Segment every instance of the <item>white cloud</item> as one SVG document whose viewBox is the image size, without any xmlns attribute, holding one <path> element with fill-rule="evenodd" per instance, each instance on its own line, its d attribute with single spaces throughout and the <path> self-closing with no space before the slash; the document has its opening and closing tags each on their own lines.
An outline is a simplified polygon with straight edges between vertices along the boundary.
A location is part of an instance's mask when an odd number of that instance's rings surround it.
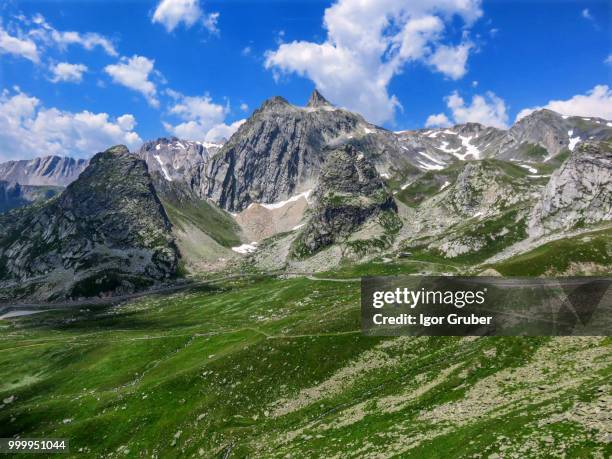
<svg viewBox="0 0 612 459">
<path fill-rule="evenodd" d="M 517 121 L 537 110 L 542 109 L 548 109 L 564 115 L 575 116 L 592 116 L 612 120 L 612 89 L 605 85 L 597 85 L 585 94 L 576 95 L 566 100 L 553 100 L 542 106 L 527 108 L 520 111 L 516 118 Z"/>
<path fill-rule="evenodd" d="M 248 104 L 244 103 L 243 103 L 241 104 L 240 105 L 240 109 L 245 112 L 246 112 L 250 109 L 249 108 Z"/>
<path fill-rule="evenodd" d="M 251 54 L 252 53 L 252 49 L 251 46 L 247 46 L 242 49 L 241 53 L 243 56 L 247 56 Z"/>
<path fill-rule="evenodd" d="M 38 63 L 40 59 L 37 46 L 33 41 L 27 38 L 19 38 L 11 35 L 3 29 L 0 24 L 0 54 L 11 54 L 23 57 L 33 62 Z"/>
<path fill-rule="evenodd" d="M 68 45 L 77 45 L 81 46 L 87 50 L 92 50 L 98 46 L 107 54 L 111 56 L 119 56 L 111 40 L 99 34 L 90 32 L 82 33 L 74 31 L 59 31 L 49 24 L 42 15 L 36 15 L 32 21 L 36 26 L 29 31 L 29 35 L 33 38 L 49 45 L 55 44 L 64 50 Z"/>
<path fill-rule="evenodd" d="M 325 10 L 323 25 L 327 32 L 326 40 L 321 43 L 298 41 L 280 44 L 276 50 L 266 52 L 265 67 L 272 70 L 276 79 L 283 73 L 294 73 L 309 78 L 323 94 L 336 104 L 358 111 L 374 122 L 381 123 L 392 119 L 396 108 L 400 106 L 396 97 L 388 92 L 389 83 L 395 75 L 401 72 L 408 62 L 421 62 L 452 78 L 458 78 L 464 74 L 467 58 L 472 47 L 465 34 L 459 46 L 443 42 L 446 26 L 459 16 L 465 24 L 466 29 L 481 16 L 480 0 L 425 0 L 408 2 L 404 0 L 337 0 L 333 5 Z"/>
<path fill-rule="evenodd" d="M 53 82 L 73 82 L 78 83 L 82 81 L 83 73 L 88 70 L 87 66 L 80 64 L 71 64 L 66 62 L 63 62 L 52 65 L 50 69 L 52 74 L 50 80 Z"/>
<path fill-rule="evenodd" d="M 141 56 L 135 55 L 130 58 L 122 57 L 119 63 L 106 66 L 104 71 L 110 75 L 115 83 L 122 85 L 139 92 L 143 95 L 151 106 L 155 107 L 159 107 L 159 102 L 156 96 L 157 92 L 156 85 L 148 78 L 155 73 L 154 66 L 154 60 Z"/>
<path fill-rule="evenodd" d="M 489 126 L 501 128 L 506 128 L 508 123 L 508 118 L 507 109 L 504 100 L 500 98 L 490 91 L 486 92 L 485 95 L 473 95 L 471 104 L 467 105 L 462 97 L 455 91 L 446 98 L 447 106 L 451 111 L 453 119 L 455 123 L 461 123 L 474 122 Z"/>
<path fill-rule="evenodd" d="M 448 46 L 442 45 L 437 48 L 434 54 L 430 57 L 429 62 L 439 71 L 452 79 L 456 80 L 464 76 L 467 71 L 466 65 L 469 55 L 469 51 L 473 48 L 473 44 L 468 41 L 457 46 Z"/>
<path fill-rule="evenodd" d="M 443 112 L 435 115 L 430 115 L 427 119 L 425 125 L 427 127 L 447 127 L 451 125 L 451 123 L 447 116 Z"/>
<path fill-rule="evenodd" d="M 612 54 L 609 54 L 604 61 L 605 64 L 612 65 Z"/>
<path fill-rule="evenodd" d="M 591 20 L 591 21 L 594 19 L 588 8 L 586 8 L 582 10 L 581 15 L 584 19 Z"/>
<path fill-rule="evenodd" d="M 153 14 L 152 22 L 162 24 L 168 32 L 172 31 L 182 22 L 188 29 L 201 20 L 202 25 L 212 33 L 218 33 L 217 21 L 218 23 L 219 13 L 215 12 L 207 14 L 202 9 L 198 0 L 161 0 L 157 6 Z"/>
<path fill-rule="evenodd" d="M 470 122 L 480 123 L 486 126 L 490 126 L 500 128 L 506 128 L 508 125 L 508 119 L 507 108 L 504 100 L 495 95 L 493 92 L 487 92 L 483 95 L 474 95 L 470 104 L 466 104 L 465 101 L 459 94 L 455 91 L 445 98 L 447 106 L 450 111 L 450 117 L 443 113 L 428 116 L 425 126 L 430 127 L 438 126 L 442 127 L 454 124 L 460 124 Z"/>
<path fill-rule="evenodd" d="M 21 92 L 10 93 L 5 89 L 0 95 L 0 161 L 12 159 L 20 159 L 53 154 L 81 157 L 88 157 L 113 145 L 121 143 L 133 149 L 143 141 L 133 129 L 136 123 L 132 115 L 124 115 L 114 119 L 106 113 L 95 113 L 84 111 L 76 113 L 43 107 L 38 99 Z"/>
<path fill-rule="evenodd" d="M 171 90 L 166 92 L 171 96 L 175 98 L 175 103 L 169 110 L 170 114 L 177 116 L 182 122 L 175 125 L 168 123 L 164 123 L 166 130 L 178 137 L 189 140 L 206 141 L 216 141 L 222 138 L 229 138 L 245 120 L 240 120 L 230 124 L 226 124 L 225 120 L 230 110 L 229 104 L 223 105 L 214 103 L 209 95 L 200 96 L 186 96 Z"/>
</svg>

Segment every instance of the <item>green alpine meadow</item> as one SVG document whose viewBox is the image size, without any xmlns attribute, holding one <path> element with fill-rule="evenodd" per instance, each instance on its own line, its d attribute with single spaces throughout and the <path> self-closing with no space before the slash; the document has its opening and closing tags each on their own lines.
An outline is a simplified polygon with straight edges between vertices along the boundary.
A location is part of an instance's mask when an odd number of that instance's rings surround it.
<svg viewBox="0 0 612 459">
<path fill-rule="evenodd" d="M 90 459 L 606 459 L 612 457 L 612 55 L 610 46 L 612 3 L 603 1 L 377 0 L 272 1 L 158 0 L 124 2 L 12 0 L 0 3 L 0 456 Z"/>
</svg>

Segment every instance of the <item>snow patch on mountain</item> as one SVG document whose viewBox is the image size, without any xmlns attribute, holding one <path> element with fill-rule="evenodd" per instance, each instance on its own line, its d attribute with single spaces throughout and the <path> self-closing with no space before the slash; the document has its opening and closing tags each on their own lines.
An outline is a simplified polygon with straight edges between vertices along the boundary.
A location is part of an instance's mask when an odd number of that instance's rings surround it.
<svg viewBox="0 0 612 459">
<path fill-rule="evenodd" d="M 253 242 L 249 244 L 246 243 L 239 246 L 232 247 L 231 249 L 235 252 L 242 254 L 248 254 L 253 252 L 257 250 L 257 246 L 258 244 L 257 242 Z"/>
<path fill-rule="evenodd" d="M 165 167 L 164 164 L 159 155 L 154 155 L 155 158 L 159 164 L 165 179 L 170 182 L 173 180 L 172 179 L 168 173 L 168 172 Z"/>
<path fill-rule="evenodd" d="M 286 200 L 273 203 L 260 203 L 261 206 L 267 209 L 278 209 L 283 207 L 289 203 L 297 201 L 302 198 L 306 199 L 308 201 L 311 194 L 313 190 L 311 189 L 302 193 L 295 195 L 291 197 Z"/>
<path fill-rule="evenodd" d="M 569 130 L 568 133 L 569 138 L 568 149 L 571 151 L 573 151 L 578 142 L 582 141 L 581 140 L 581 138 L 579 136 L 573 137 L 573 130 Z"/>
</svg>

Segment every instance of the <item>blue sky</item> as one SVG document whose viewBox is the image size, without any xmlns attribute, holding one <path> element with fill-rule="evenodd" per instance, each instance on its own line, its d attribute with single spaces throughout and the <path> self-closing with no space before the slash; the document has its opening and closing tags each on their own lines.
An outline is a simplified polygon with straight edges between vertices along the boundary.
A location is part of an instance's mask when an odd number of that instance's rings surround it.
<svg viewBox="0 0 612 459">
<path fill-rule="evenodd" d="M 144 140 L 172 134 L 206 142 L 229 136 L 248 115 L 270 96 L 280 95 L 301 106 L 316 85 L 331 102 L 362 113 L 371 121 L 396 130 L 473 121 L 501 127 L 511 125 L 519 114 L 543 106 L 564 112 L 612 118 L 612 29 L 612 8 L 609 1 L 417 0 L 337 1 L 177 0 L 116 2 L 108 1 L 9 1 L 0 6 L 0 160 L 59 154 L 87 157 L 111 143 L 125 143 L 135 149 Z"/>
</svg>

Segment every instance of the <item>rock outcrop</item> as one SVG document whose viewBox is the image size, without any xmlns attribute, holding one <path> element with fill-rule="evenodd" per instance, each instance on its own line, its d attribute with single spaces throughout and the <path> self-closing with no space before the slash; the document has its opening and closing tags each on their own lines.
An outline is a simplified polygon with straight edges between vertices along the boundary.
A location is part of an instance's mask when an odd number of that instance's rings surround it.
<svg viewBox="0 0 612 459">
<path fill-rule="evenodd" d="M 293 255 L 298 258 L 309 256 L 326 247 L 339 242 L 344 242 L 367 222 L 380 218 L 379 223 L 384 234 L 386 228 L 391 232 L 396 231 L 401 224 L 397 215 L 397 207 L 392 197 L 385 188 L 379 175 L 371 162 L 353 146 L 346 145 L 329 153 L 321 171 L 318 185 L 314 193 L 315 204 L 308 221 L 293 244 Z"/>
<path fill-rule="evenodd" d="M 551 232 L 570 229 L 579 226 L 612 220 L 612 142 L 589 142 L 579 143 L 574 152 L 551 177 L 534 208 L 529 218 L 529 236 L 536 237 Z"/>
<path fill-rule="evenodd" d="M 238 130 L 215 156 L 209 162 L 200 184 L 202 195 L 211 199 L 224 209 L 231 211 L 241 211 L 253 202 L 272 203 L 283 200 L 312 188 L 316 185 L 328 148 L 348 144 L 356 145 L 381 170 L 391 167 L 412 167 L 393 133 L 367 123 L 361 116 L 333 106 L 315 91 L 306 107 L 294 106 L 281 97 L 274 97 L 266 101 Z"/>
<path fill-rule="evenodd" d="M 172 277 L 177 270 L 178 255 L 172 235 L 170 223 L 155 191 L 145 162 L 130 154 L 125 146 L 118 146 L 93 156 L 86 171 L 59 196 L 45 203 L 15 210 L 0 217 L 0 299 L 33 298 L 44 300 L 54 300 L 131 292 Z"/>
</svg>

